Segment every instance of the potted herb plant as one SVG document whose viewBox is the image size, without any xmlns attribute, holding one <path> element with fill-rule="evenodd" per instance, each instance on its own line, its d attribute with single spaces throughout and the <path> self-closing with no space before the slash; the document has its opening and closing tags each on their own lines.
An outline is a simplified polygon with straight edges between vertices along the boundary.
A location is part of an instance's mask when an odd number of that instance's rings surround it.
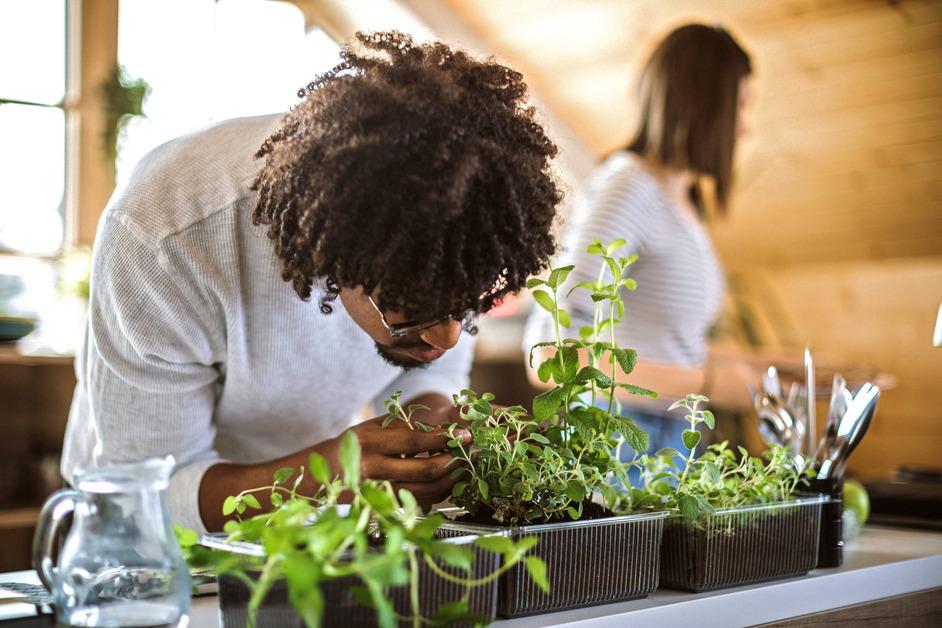
<svg viewBox="0 0 942 628">
<path fill-rule="evenodd" d="M 493 395 L 465 390 L 454 398 L 464 424 L 474 437 L 469 447 L 456 438 L 449 443 L 461 464 L 455 472 L 461 476 L 453 490 L 452 501 L 464 514 L 442 526 L 453 535 L 502 533 L 518 540 L 533 536 L 541 541 L 530 553 L 546 562 L 551 591 L 536 587 L 519 566 L 510 568 L 500 581 L 498 615 L 510 617 L 643 597 L 653 591 L 658 581 L 658 552 L 665 513 L 616 516 L 612 509 L 619 501 L 618 486 L 627 485 L 627 465 L 618 458 L 626 442 L 639 452 L 648 448 L 647 435 L 630 418 L 622 416 L 614 393 L 620 388 L 634 394 L 656 396 L 654 392 L 623 381 L 633 370 L 637 357 L 635 350 L 615 346 L 613 329 L 625 312 L 621 289 L 634 290 L 634 280 L 623 275 L 636 258 L 615 255 L 625 244 L 620 239 L 605 246 L 596 241 L 588 250 L 601 258 L 601 269 L 596 282 L 582 282 L 568 291 L 586 290 L 594 305 L 593 325 L 579 329 L 579 338 L 563 338 L 561 329 L 571 326 L 571 315 L 560 307 L 562 288 L 573 266 L 553 269 L 545 279 L 532 279 L 527 283 L 537 304 L 552 314 L 556 340 L 535 344 L 529 358 L 540 352 L 539 379 L 552 386 L 532 400 L 532 408 L 496 406 Z M 408 410 L 392 407 L 390 412 L 408 421 Z"/>
<path fill-rule="evenodd" d="M 694 455 L 701 439 L 700 427 L 715 428 L 714 414 L 700 406 L 710 401 L 706 396 L 691 394 L 669 406 L 671 410 L 684 409 L 689 426 L 682 434 L 686 454 L 670 448 L 660 450 L 652 456 L 645 455 L 633 462 L 640 468 L 643 486 L 623 494 L 621 508 L 632 511 L 667 508 L 677 513 L 665 523 L 661 557 L 661 585 L 695 592 L 805 574 L 816 566 L 821 508 L 826 498 L 819 496 L 803 496 L 800 492 L 811 473 L 804 460 L 783 447 L 772 447 L 762 458 L 750 456 L 743 447 L 738 447 L 739 458 L 725 442 L 711 445 L 699 456 Z"/>
<path fill-rule="evenodd" d="M 328 464 L 320 454 L 312 453 L 308 469 L 279 468 L 271 485 L 249 489 L 225 500 L 224 513 L 238 516 L 225 525 L 225 535 L 198 537 L 194 531 L 178 530 L 178 537 L 192 568 L 218 576 L 222 623 L 227 628 L 247 626 L 280 627 L 334 625 L 378 625 L 382 627 L 485 623 L 494 617 L 497 578 L 508 570 L 521 566 L 539 587 L 546 588 L 545 567 L 537 556 L 524 556 L 538 541 L 535 537 L 467 536 L 460 539 L 439 539 L 440 516 L 424 517 L 412 494 L 402 489 L 396 493 L 388 482 L 360 479 L 360 446 L 352 433 L 346 433 L 341 446 L 342 477 L 331 478 Z M 313 497 L 297 493 L 305 472 L 311 473 L 320 486 Z M 260 498 L 268 500 L 273 510 L 247 516 L 250 511 L 263 509 Z M 343 493 L 351 499 L 348 507 L 338 502 Z"/>
</svg>

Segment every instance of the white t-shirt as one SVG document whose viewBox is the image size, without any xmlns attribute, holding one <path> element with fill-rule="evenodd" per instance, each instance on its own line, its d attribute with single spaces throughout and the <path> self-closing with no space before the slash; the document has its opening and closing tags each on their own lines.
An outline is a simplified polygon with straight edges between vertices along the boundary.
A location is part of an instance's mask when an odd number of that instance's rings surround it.
<svg viewBox="0 0 942 628">
<path fill-rule="evenodd" d="M 707 334 L 722 305 L 725 282 L 721 266 L 706 229 L 667 197 L 658 183 L 631 152 L 618 152 L 606 159 L 593 173 L 583 190 L 565 226 L 562 251 L 553 263 L 554 267 L 574 264 L 576 268 L 567 281 L 564 293 L 580 281 L 597 281 L 602 259 L 585 251 L 596 238 L 606 244 L 621 237 L 627 244 L 617 255 L 638 254 L 639 258 L 625 274 L 637 280 L 637 291 L 621 290 L 627 311 L 614 331 L 617 346 L 636 349 L 641 359 L 685 366 L 698 366 L 706 359 Z M 562 303 L 572 316 L 572 328 L 565 337 L 578 337 L 579 326 L 592 324 L 593 304 L 585 291 L 578 290 Z M 555 339 L 551 316 L 541 308 L 535 308 L 528 322 L 525 344 L 527 348 L 535 342 Z M 606 269 L 604 276 L 609 283 L 612 274 Z"/>
<path fill-rule="evenodd" d="M 184 525 L 203 530 L 197 494 L 204 471 L 217 462 L 253 463 L 280 457 L 339 434 L 357 421 L 364 405 L 372 402 L 376 408 L 395 390 L 403 390 L 405 399 L 428 391 L 449 395 L 467 387 L 474 342 L 466 333 L 452 350 L 427 368 L 405 372 L 382 361 L 371 338 L 350 318 L 339 299 L 332 301 L 333 313 L 321 313 L 318 302 L 323 289 L 316 286 L 309 302 L 302 301 L 280 275 L 282 268 L 263 227 L 251 224 L 256 194 L 249 189 L 259 166 L 253 155 L 278 124 L 281 115 L 229 120 L 161 146 L 143 159 L 125 189 L 116 192 L 100 221 L 93 261 L 89 318 L 83 346 L 76 360 L 77 383 L 66 434 L 61 470 L 68 481 L 79 467 L 138 461 L 151 456 L 174 455 L 177 464 L 168 490 L 173 518 Z"/>
</svg>

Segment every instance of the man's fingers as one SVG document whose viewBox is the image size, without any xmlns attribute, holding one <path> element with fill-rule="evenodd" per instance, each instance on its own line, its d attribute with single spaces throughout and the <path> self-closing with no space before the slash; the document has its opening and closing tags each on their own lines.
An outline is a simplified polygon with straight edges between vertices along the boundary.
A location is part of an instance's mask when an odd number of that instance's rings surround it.
<svg viewBox="0 0 942 628">
<path fill-rule="evenodd" d="M 420 429 L 410 430 L 404 426 L 376 430 L 370 435 L 376 448 L 372 451 L 389 455 L 402 454 L 414 454 L 440 451 L 446 448 L 448 441 L 452 439 L 447 434 L 439 430 L 431 432 L 426 432 Z M 471 443 L 471 435 L 469 431 L 464 429 L 457 429 L 454 435 L 459 438 L 466 444 Z"/>
<path fill-rule="evenodd" d="M 393 484 L 394 488 L 399 489 L 405 489 L 411 492 L 416 498 L 419 503 L 426 503 L 430 504 L 442 501 L 450 496 L 452 487 L 458 480 L 446 476 L 434 482 L 424 483 L 398 482 Z"/>
<path fill-rule="evenodd" d="M 429 483 L 436 482 L 442 478 L 447 476 L 455 469 L 454 457 L 449 454 L 439 454 L 434 456 L 415 458 L 401 458 L 397 456 L 372 456 L 364 460 L 366 466 L 365 470 L 369 477 L 387 480 L 394 482 L 408 482 Z"/>
</svg>

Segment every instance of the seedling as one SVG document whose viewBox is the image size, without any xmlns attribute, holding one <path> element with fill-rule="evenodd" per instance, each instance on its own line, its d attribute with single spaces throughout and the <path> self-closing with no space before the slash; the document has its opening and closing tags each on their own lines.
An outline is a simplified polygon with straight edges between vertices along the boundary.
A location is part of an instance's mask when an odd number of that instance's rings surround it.
<svg viewBox="0 0 942 628">
<path fill-rule="evenodd" d="M 669 410 L 685 409 L 689 427 L 683 431 L 682 440 L 687 452 L 682 453 L 672 448 L 661 449 L 652 456 L 642 455 L 634 463 L 641 471 L 643 486 L 632 490 L 624 496 L 620 509 L 630 511 L 653 509 L 677 509 L 689 523 L 697 522 L 720 509 L 788 500 L 802 484 L 806 483 L 812 473 L 784 447 L 773 447 L 761 457 L 752 457 L 744 447 L 738 446 L 739 460 L 726 442 L 711 445 L 698 457 L 694 454 L 702 436 L 696 428 L 702 424 L 709 429 L 715 429 L 715 417 L 711 411 L 699 408 L 710 400 L 703 395 L 689 394 L 671 405 Z"/>
<path fill-rule="evenodd" d="M 504 562 L 499 569 L 481 578 L 472 577 L 472 549 L 436 539 L 436 532 L 443 520 L 439 515 L 424 517 L 412 493 L 404 490 L 395 491 L 389 482 L 360 479 L 360 448 L 355 436 L 347 431 L 341 445 L 342 477 L 331 477 L 327 461 L 316 452 L 310 455 L 308 470 L 319 485 L 314 496 L 297 493 L 306 469 L 282 468 L 274 474 L 273 484 L 246 490 L 225 500 L 224 513 L 237 515 L 224 526 L 230 540 L 261 544 L 265 551 L 265 559 L 252 559 L 200 546 L 193 531 L 178 529 L 178 538 L 192 567 L 219 575 L 230 574 L 242 580 L 250 589 L 249 612 L 250 625 L 254 625 L 256 612 L 276 581 L 285 579 L 292 604 L 308 628 L 320 627 L 326 603 L 320 585 L 330 580 L 354 577 L 362 583 L 353 592 L 355 598 L 375 608 L 378 624 L 384 628 L 394 628 L 401 620 L 415 626 L 488 621 L 469 614 L 468 601 L 472 588 L 488 584 L 522 560 L 532 578 L 543 590 L 548 590 L 545 566 L 537 556 L 524 556 L 538 541 L 531 536 L 515 542 L 503 537 L 479 537 L 474 543 L 485 550 L 501 554 Z M 420 567 L 429 569 L 443 579 L 463 586 L 466 592 L 460 600 L 440 605 L 433 617 L 421 617 L 418 576 Z M 387 592 L 389 587 L 404 587 L 409 587 L 411 615 L 398 616 Z M 259 497 L 267 497 L 272 510 L 243 518 L 246 513 L 263 509 Z M 341 494 L 352 496 L 347 514 L 338 507 Z"/>
<path fill-rule="evenodd" d="M 624 389 L 635 395 L 657 396 L 652 391 L 618 380 L 632 372 L 638 356 L 634 350 L 615 345 L 614 328 L 625 312 L 621 289 L 635 290 L 635 281 L 623 276 L 637 256 L 615 257 L 626 242 L 619 239 L 605 246 L 596 240 L 587 251 L 602 258 L 596 282 L 581 282 L 568 291 L 586 290 L 593 304 L 593 324 L 579 329 L 579 338 L 563 338 L 562 329 L 572 326 L 571 316 L 561 305 L 562 288 L 574 266 L 555 267 L 545 279 L 533 278 L 527 284 L 536 303 L 551 314 L 555 331 L 555 341 L 537 343 L 530 352 L 531 367 L 536 351 L 549 352 L 537 368 L 539 379 L 553 386 L 533 399 L 531 412 L 522 406 L 500 407 L 493 404 L 493 394 L 463 390 L 453 400 L 474 441 L 467 447 L 455 435 L 458 425 L 448 427 L 452 440 L 448 443 L 460 464 L 455 472 L 460 478 L 453 488 L 452 500 L 478 522 L 508 525 L 549 522 L 600 514 L 588 512 L 594 495 L 600 495 L 610 509 L 618 502 L 618 485 L 628 485 L 627 464 L 620 461 L 619 454 L 627 442 L 637 453 L 648 448 L 648 436 L 629 417 L 621 416 L 615 390 Z"/>
</svg>

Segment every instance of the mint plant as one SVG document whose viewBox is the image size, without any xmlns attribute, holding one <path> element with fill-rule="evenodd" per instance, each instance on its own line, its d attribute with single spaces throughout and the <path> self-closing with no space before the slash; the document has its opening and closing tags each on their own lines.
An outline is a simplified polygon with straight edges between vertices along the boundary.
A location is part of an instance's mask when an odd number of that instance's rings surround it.
<svg viewBox="0 0 942 628">
<path fill-rule="evenodd" d="M 689 426 L 681 435 L 687 453 L 682 453 L 672 448 L 661 449 L 653 455 L 642 455 L 633 462 L 641 471 L 642 487 L 633 489 L 621 497 L 620 510 L 629 511 L 670 509 L 680 512 L 688 523 L 702 523 L 704 518 L 720 509 L 788 500 L 799 487 L 807 482 L 813 472 L 784 447 L 773 447 L 761 457 L 751 457 L 745 448 L 738 446 L 739 459 L 726 442 L 710 445 L 700 456 L 696 456 L 696 449 L 702 437 L 696 428 L 703 423 L 708 429 L 715 429 L 715 418 L 712 412 L 699 407 L 710 400 L 703 395 L 689 394 L 670 405 L 669 410 L 683 409 Z"/>
<path fill-rule="evenodd" d="M 508 525 L 550 522 L 599 514 L 586 512 L 595 495 L 599 495 L 610 510 L 619 500 L 617 486 L 628 486 L 627 467 L 618 457 L 626 442 L 638 452 L 648 449 L 648 435 L 629 418 L 621 415 L 615 392 L 622 388 L 631 393 L 654 397 L 657 393 L 619 380 L 633 371 L 637 358 L 635 350 L 615 345 L 614 328 L 625 312 L 621 289 L 635 290 L 635 281 L 623 275 L 637 257 L 615 257 L 626 242 L 620 239 L 606 245 L 596 241 L 587 250 L 602 259 L 597 281 L 577 283 L 567 294 L 579 289 L 587 292 L 593 304 L 593 324 L 579 329 L 579 338 L 563 338 L 562 329 L 572 326 L 571 316 L 561 305 L 562 289 L 574 266 L 553 268 L 546 279 L 533 278 L 527 283 L 537 304 L 551 313 L 556 340 L 537 343 L 528 356 L 532 368 L 535 351 L 549 352 L 536 369 L 540 380 L 553 386 L 533 399 L 531 412 L 522 406 L 500 407 L 493 404 L 494 395 L 465 390 L 453 397 L 462 419 L 474 437 L 471 445 L 466 447 L 453 435 L 458 426 L 452 424 L 450 447 L 460 463 L 455 472 L 461 476 L 453 488 L 452 501 L 466 510 L 477 521 Z"/>
<path fill-rule="evenodd" d="M 472 588 L 490 583 L 522 560 L 535 583 L 548 592 L 545 564 L 536 556 L 525 556 L 538 540 L 527 536 L 515 542 L 506 537 L 482 536 L 473 542 L 483 550 L 502 554 L 503 562 L 499 570 L 477 579 L 472 575 L 472 548 L 436 539 L 436 532 L 443 520 L 440 515 L 424 517 L 413 495 L 406 490 L 395 491 L 389 482 L 360 479 L 360 448 L 355 436 L 349 432 L 343 438 L 341 450 L 342 477 L 331 478 L 327 461 L 317 453 L 311 453 L 308 470 L 320 485 L 314 495 L 303 495 L 297 492 L 306 470 L 287 467 L 277 470 L 271 485 L 248 489 L 225 500 L 224 513 L 238 516 L 224 525 L 229 540 L 260 544 L 265 551 L 265 558 L 252 558 L 201 546 L 194 531 L 178 529 L 178 538 L 192 568 L 218 575 L 229 574 L 242 580 L 250 590 L 249 611 L 250 625 L 254 625 L 255 614 L 276 580 L 285 579 L 290 601 L 308 628 L 321 626 L 326 601 L 319 585 L 330 580 L 354 577 L 362 583 L 352 592 L 357 599 L 375 608 L 378 624 L 385 628 L 395 627 L 402 621 L 415 626 L 488 621 L 469 614 L 468 601 Z M 421 617 L 418 580 L 420 564 L 445 580 L 465 587 L 462 599 L 441 604 L 432 617 Z M 410 615 L 398 615 L 387 593 L 388 587 L 409 587 Z M 267 498 L 273 510 L 242 518 L 247 512 L 262 509 L 261 499 Z M 348 513 L 337 507 L 342 493 L 351 497 Z"/>
</svg>

